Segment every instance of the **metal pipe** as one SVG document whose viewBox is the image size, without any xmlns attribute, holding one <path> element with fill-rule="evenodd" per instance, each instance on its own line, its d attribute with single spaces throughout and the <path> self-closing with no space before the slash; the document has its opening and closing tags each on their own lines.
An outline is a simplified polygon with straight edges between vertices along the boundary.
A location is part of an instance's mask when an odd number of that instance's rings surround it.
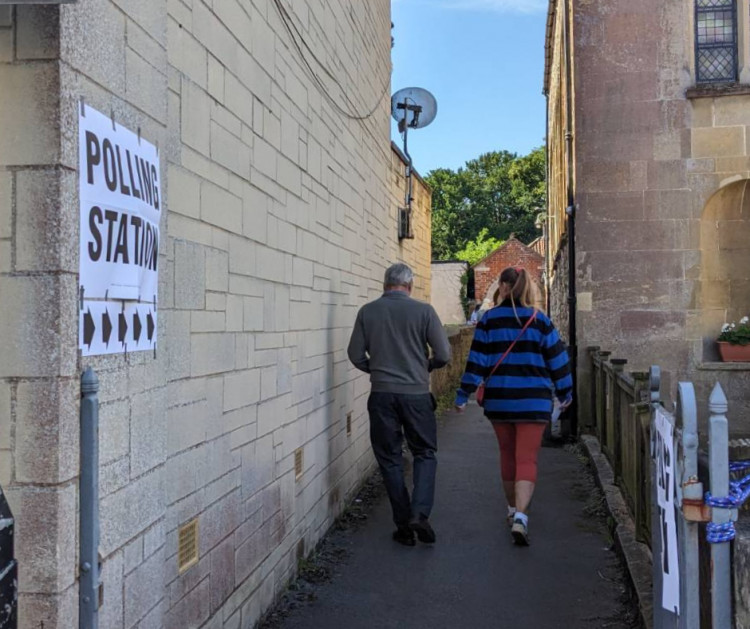
<svg viewBox="0 0 750 629">
<path fill-rule="evenodd" d="M 577 373 L 578 355 L 577 357 L 576 295 L 575 268 L 576 263 L 575 248 L 575 218 L 576 208 L 573 170 L 574 160 L 573 150 L 572 71 L 572 61 L 570 35 L 570 8 L 568 0 L 564 0 L 563 31 L 565 56 L 566 82 L 566 131 L 565 135 L 567 158 L 567 200 L 568 206 L 566 210 L 567 220 L 568 248 L 568 306 L 569 326 L 568 339 L 574 394 L 569 413 L 571 434 L 576 435 L 578 431 Z"/>
<path fill-rule="evenodd" d="M 80 484 L 79 488 L 80 500 L 80 562 L 79 607 L 79 629 L 98 629 L 99 587 L 99 573 L 98 550 L 99 543 L 98 482 L 98 394 L 99 382 L 95 373 L 90 367 L 82 374 L 81 381 L 80 433 Z"/>
<path fill-rule="evenodd" d="M 404 131 L 404 154 L 407 159 L 406 176 L 406 194 L 405 203 L 406 211 L 410 213 L 411 209 L 412 195 L 412 175 L 413 165 L 412 158 L 408 151 L 408 130 L 409 126 L 407 118 L 409 109 L 406 100 L 404 103 L 405 118 Z"/>
<path fill-rule="evenodd" d="M 550 144 L 549 141 L 549 114 L 550 110 L 549 95 L 545 88 L 544 93 L 546 105 L 545 138 L 546 150 L 545 154 L 546 158 L 546 203 L 547 207 L 546 218 L 543 225 L 543 238 L 545 253 L 545 270 L 544 275 L 545 303 L 547 315 L 551 316 L 550 277 L 551 273 L 550 254 L 550 249 L 549 224 L 551 213 L 550 186 L 551 174 Z"/>
</svg>

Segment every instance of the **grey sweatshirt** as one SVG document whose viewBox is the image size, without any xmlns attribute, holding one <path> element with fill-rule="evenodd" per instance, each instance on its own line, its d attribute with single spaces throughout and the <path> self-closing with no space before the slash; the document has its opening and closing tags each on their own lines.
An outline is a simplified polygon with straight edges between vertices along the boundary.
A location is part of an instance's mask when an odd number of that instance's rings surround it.
<svg viewBox="0 0 750 629">
<path fill-rule="evenodd" d="M 450 361 L 450 347 L 447 336 L 437 314 L 431 305 L 413 299 L 404 291 L 387 291 L 378 299 L 363 306 L 358 313 L 348 348 L 349 360 L 359 369 L 370 374 L 372 391 L 410 394 L 429 393 L 429 371 L 442 367 Z M 428 347 L 432 349 L 433 357 L 429 357 Z"/>
</svg>

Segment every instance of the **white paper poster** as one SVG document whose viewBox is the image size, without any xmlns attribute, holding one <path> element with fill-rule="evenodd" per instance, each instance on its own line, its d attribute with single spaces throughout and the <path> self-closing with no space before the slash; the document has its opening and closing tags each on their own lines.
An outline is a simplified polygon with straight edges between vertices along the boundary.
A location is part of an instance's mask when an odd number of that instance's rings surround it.
<svg viewBox="0 0 750 629">
<path fill-rule="evenodd" d="M 655 416 L 655 433 L 654 454 L 656 466 L 656 483 L 659 530 L 661 546 L 662 594 L 662 607 L 679 615 L 680 603 L 680 590 L 675 502 L 675 491 L 676 487 L 674 429 L 669 417 L 663 409 L 657 408 Z"/>
<path fill-rule="evenodd" d="M 82 104 L 79 115 L 80 270 L 80 299 L 79 346 L 84 356 L 153 349 L 156 345 L 156 298 L 158 290 L 158 275 L 161 205 L 160 172 L 159 156 L 155 146 L 91 107 Z"/>
</svg>

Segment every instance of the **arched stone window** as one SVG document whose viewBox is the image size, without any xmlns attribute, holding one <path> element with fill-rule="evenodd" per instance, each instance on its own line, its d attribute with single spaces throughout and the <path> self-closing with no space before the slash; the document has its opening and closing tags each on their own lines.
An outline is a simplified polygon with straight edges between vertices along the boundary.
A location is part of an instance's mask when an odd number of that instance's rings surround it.
<svg viewBox="0 0 750 629">
<path fill-rule="evenodd" d="M 750 179 L 742 179 L 725 186 L 713 194 L 706 204 L 701 217 L 700 230 L 701 261 L 696 303 L 700 310 L 701 332 L 704 340 L 703 361 L 717 360 L 716 339 L 723 322 L 736 321 L 750 312 Z"/>
</svg>

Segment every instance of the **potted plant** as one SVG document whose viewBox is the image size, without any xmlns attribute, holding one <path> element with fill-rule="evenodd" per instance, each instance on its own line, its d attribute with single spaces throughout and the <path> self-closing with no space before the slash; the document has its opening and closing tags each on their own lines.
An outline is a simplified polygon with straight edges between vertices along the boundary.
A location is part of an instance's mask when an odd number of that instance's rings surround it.
<svg viewBox="0 0 750 629">
<path fill-rule="evenodd" d="M 720 335 L 717 340 L 721 357 L 724 362 L 750 362 L 750 318 L 746 315 L 736 324 L 733 322 L 723 324 Z"/>
</svg>

